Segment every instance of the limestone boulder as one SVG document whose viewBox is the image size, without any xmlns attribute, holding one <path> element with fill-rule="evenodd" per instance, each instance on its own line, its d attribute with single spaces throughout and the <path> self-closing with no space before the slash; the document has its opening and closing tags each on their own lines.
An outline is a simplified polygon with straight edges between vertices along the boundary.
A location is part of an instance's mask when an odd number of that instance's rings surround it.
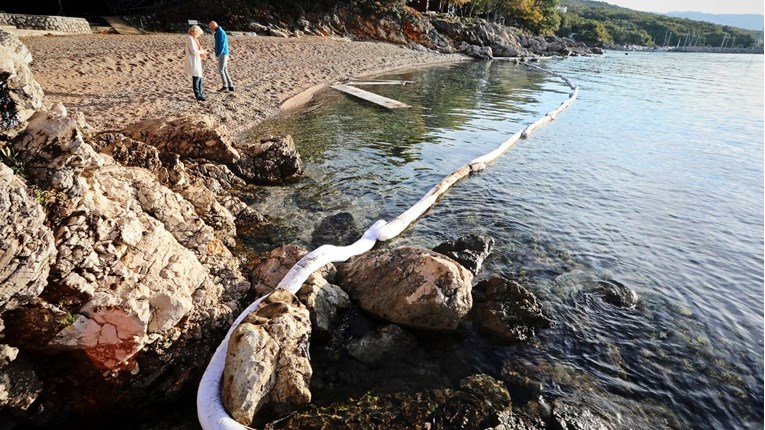
<svg viewBox="0 0 765 430">
<path fill-rule="evenodd" d="M 285 290 L 277 290 L 266 298 L 254 312 L 247 316 L 231 335 L 223 377 L 222 391 L 224 404 L 234 419 L 245 425 L 250 424 L 258 410 L 267 404 L 277 413 L 285 414 L 311 401 L 310 383 L 312 373 L 308 353 L 311 330 L 309 312 L 295 296 Z"/>
<path fill-rule="evenodd" d="M 234 147 L 227 131 L 226 127 L 216 122 L 213 117 L 201 115 L 187 115 L 179 117 L 151 119 L 134 124 L 121 131 L 125 136 L 154 146 L 162 153 L 176 153 L 182 158 L 202 158 L 228 165 L 232 165 L 240 159 L 240 154 Z"/>
<path fill-rule="evenodd" d="M 46 218 L 45 213 L 40 203 L 34 199 L 34 193 L 23 179 L 4 164 L 0 163 L 0 213 L 4 214 L 0 222 L 0 314 L 28 302 L 41 293 L 47 284 L 50 266 L 56 258 L 56 251 L 52 230 L 45 224 Z"/>
<path fill-rule="evenodd" d="M 24 122 L 37 110 L 43 107 L 44 95 L 41 87 L 34 78 L 28 64 L 32 63 L 32 56 L 26 46 L 20 42 L 15 35 L 0 29 L 0 132 L 7 132 L 15 129 Z"/>
<path fill-rule="evenodd" d="M 66 359 L 57 360 L 58 371 L 38 373 L 43 389 L 39 411 L 49 420 L 75 413 L 84 415 L 126 404 L 141 405 L 176 395 L 193 383 L 216 345 L 214 333 L 221 331 L 239 306 L 234 302 L 250 289 L 248 281 L 241 275 L 240 264 L 189 201 L 160 182 L 155 171 L 116 163 L 110 155 L 96 153 L 91 143 L 96 144 L 80 116 L 67 114 L 62 105 L 47 111 L 40 111 L 30 117 L 26 130 L 12 141 L 13 151 L 26 165 L 27 177 L 45 200 L 46 211 L 22 198 L 19 178 L 0 166 L 0 186 L 8 189 L 0 195 L 0 204 L 8 205 L 14 215 L 19 208 L 26 212 L 14 222 L 26 231 L 25 252 L 31 252 L 41 237 L 51 236 L 54 249 L 46 258 L 45 246 L 23 261 L 28 266 L 43 260 L 34 282 L 7 297 L 2 317 L 1 336 L 25 354 L 32 369 L 46 365 L 37 358 L 55 354 Z M 12 239 L 3 243 L 4 268 L 17 267 L 2 288 L 8 288 L 30 268 L 14 263 L 13 227 L 4 225 L 1 231 Z M 124 139 L 124 158 L 131 149 L 147 149 L 142 154 L 134 153 L 134 160 L 157 160 L 157 152 Z M 56 395 L 74 384 L 90 387 L 91 392 L 77 397 Z M 39 297 L 29 300 L 45 283 Z"/>
<path fill-rule="evenodd" d="M 479 272 L 486 258 L 489 256 L 494 245 L 494 239 L 490 237 L 474 234 L 470 234 L 461 237 L 453 241 L 447 241 L 433 248 L 433 251 L 440 253 L 447 256 L 456 261 L 466 268 L 474 275 Z"/>
<path fill-rule="evenodd" d="M 529 340 L 540 329 L 550 327 L 552 323 L 544 314 L 535 296 L 517 282 L 499 277 L 493 277 L 488 280 L 478 283 L 473 290 L 473 296 L 475 303 L 474 322 L 479 329 L 508 342 L 516 342 Z"/>
<path fill-rule="evenodd" d="M 253 264 L 254 268 L 251 275 L 251 283 L 258 296 L 262 296 L 273 291 L 292 267 L 309 252 L 306 249 L 297 245 L 291 244 L 287 244 L 278 247 L 269 252 L 263 253 L 255 257 Z M 333 280 L 336 273 L 336 269 L 334 265 L 329 263 L 316 272 L 317 275 L 329 281 Z"/>
<path fill-rule="evenodd" d="M 331 284 L 322 276 L 318 273 L 312 273 L 298 292 L 297 295 L 299 299 L 306 307 L 309 311 L 313 330 L 316 336 L 329 337 L 338 320 L 338 316 L 339 312 L 350 307 L 350 299 L 345 291 L 336 285 Z"/>
<path fill-rule="evenodd" d="M 284 136 L 268 136 L 255 143 L 241 143 L 237 147 L 242 155 L 241 159 L 232 167 L 233 172 L 248 182 L 262 185 L 277 184 L 298 179 L 303 173 L 302 161 L 290 135 Z"/>
<path fill-rule="evenodd" d="M 488 46 L 470 45 L 462 41 L 461 44 L 457 46 L 457 50 L 461 53 L 470 57 L 481 59 L 493 59 L 493 55 L 492 48 Z"/>
<path fill-rule="evenodd" d="M 378 250 L 361 255 L 338 267 L 339 284 L 364 310 L 380 318 L 402 325 L 415 328 L 440 331 L 454 331 L 472 307 L 471 285 L 473 277 L 469 271 L 454 261 L 440 254 L 418 247 L 406 246 L 391 250 Z"/>
</svg>

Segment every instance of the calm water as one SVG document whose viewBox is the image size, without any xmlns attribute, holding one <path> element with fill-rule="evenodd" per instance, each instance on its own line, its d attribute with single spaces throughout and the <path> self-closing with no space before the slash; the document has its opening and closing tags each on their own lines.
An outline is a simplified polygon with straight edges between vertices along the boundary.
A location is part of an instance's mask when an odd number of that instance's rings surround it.
<svg viewBox="0 0 765 430">
<path fill-rule="evenodd" d="M 423 219 L 385 247 L 412 244 L 428 247 L 469 232 L 494 236 L 497 246 L 477 280 L 496 274 L 521 279 L 538 297 L 557 326 L 542 332 L 535 343 L 510 346 L 492 344 L 469 330 L 436 355 L 453 354 L 460 365 L 441 365 L 445 373 L 459 367 L 463 373 L 486 372 L 499 376 L 505 368 L 527 373 L 542 384 L 544 396 L 582 402 L 623 428 L 763 428 L 763 56 L 653 53 L 611 53 L 603 57 L 548 61 L 543 66 L 566 75 L 580 86 L 580 98 L 557 120 L 514 148 L 487 170 L 456 185 Z M 569 89 L 558 79 L 519 66 L 495 61 L 458 64 L 384 76 L 417 81 L 413 86 L 367 88 L 411 105 L 413 109 L 388 111 L 334 92 L 322 92 L 306 107 L 256 129 L 255 134 L 286 132 L 292 134 L 307 166 L 306 177 L 297 184 L 263 190 L 255 206 L 278 221 L 279 227 L 267 249 L 276 243 L 295 242 L 310 246 L 312 230 L 324 217 L 341 212 L 352 213 L 361 232 L 378 219 L 391 219 L 419 199 L 430 187 L 455 168 L 499 145 L 509 136 L 564 101 Z M 640 295 L 640 307 L 627 311 L 604 303 L 591 291 L 602 280 L 619 281 Z M 405 373 L 418 365 L 410 362 L 387 373 L 410 380 Z"/>
</svg>

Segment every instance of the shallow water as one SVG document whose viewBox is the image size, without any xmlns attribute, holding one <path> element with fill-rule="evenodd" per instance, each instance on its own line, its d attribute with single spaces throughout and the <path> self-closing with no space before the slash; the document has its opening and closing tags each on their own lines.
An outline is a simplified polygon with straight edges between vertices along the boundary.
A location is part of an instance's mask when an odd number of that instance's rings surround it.
<svg viewBox="0 0 765 430">
<path fill-rule="evenodd" d="M 653 53 L 610 53 L 603 57 L 545 61 L 543 66 L 566 75 L 581 87 L 579 99 L 560 118 L 520 143 L 482 173 L 458 183 L 431 211 L 401 236 L 381 246 L 412 244 L 428 247 L 469 232 L 494 236 L 497 246 L 476 280 L 498 274 L 522 280 L 537 296 L 556 325 L 540 333 L 535 343 L 509 346 L 492 343 L 468 329 L 453 338 L 422 340 L 419 353 L 373 373 L 386 380 L 403 379 L 402 387 L 443 383 L 451 375 L 484 372 L 499 376 L 504 368 L 526 373 L 542 383 L 544 396 L 578 401 L 609 417 L 618 426 L 636 428 L 762 428 L 763 412 L 763 56 Z M 406 209 L 451 170 L 495 148 L 511 135 L 563 102 L 570 91 L 559 79 L 516 65 L 497 61 L 467 63 L 392 74 L 384 78 L 414 80 L 413 86 L 375 86 L 367 89 L 412 105 L 411 109 L 389 111 L 332 91 L 319 92 L 310 104 L 254 129 L 253 134 L 291 133 L 306 164 L 306 177 L 296 184 L 260 190 L 255 207 L 278 221 L 278 230 L 258 246 L 264 249 L 292 241 L 311 247 L 313 227 L 330 214 L 351 212 L 360 233 L 378 219 L 391 219 Z M 616 281 L 635 291 L 641 299 L 636 310 L 619 309 L 603 302 L 592 290 L 602 281 Z M 378 383 L 348 380 L 346 387 L 319 388 L 315 400 L 363 392 Z"/>
</svg>

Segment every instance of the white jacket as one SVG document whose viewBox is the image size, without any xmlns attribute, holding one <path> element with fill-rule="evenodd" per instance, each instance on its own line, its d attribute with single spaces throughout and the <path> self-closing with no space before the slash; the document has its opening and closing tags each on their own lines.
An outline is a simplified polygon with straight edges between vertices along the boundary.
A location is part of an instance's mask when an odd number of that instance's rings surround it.
<svg viewBox="0 0 765 430">
<path fill-rule="evenodd" d="M 191 35 L 187 35 L 185 53 L 186 51 L 186 60 L 184 70 L 186 74 L 196 77 L 202 77 L 202 60 L 201 55 L 203 51 L 201 49 L 194 40 L 194 39 Z"/>
</svg>

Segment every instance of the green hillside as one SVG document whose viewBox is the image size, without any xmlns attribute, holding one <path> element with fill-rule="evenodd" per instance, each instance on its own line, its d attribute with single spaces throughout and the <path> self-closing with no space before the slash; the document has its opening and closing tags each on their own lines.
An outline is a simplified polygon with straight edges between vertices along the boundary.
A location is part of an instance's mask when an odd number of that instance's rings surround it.
<svg viewBox="0 0 765 430">
<path fill-rule="evenodd" d="M 657 14 L 641 12 L 608 4 L 604 2 L 577 0 L 560 0 L 561 6 L 567 7 L 567 11 L 561 14 L 561 24 L 557 32 L 559 36 L 571 36 L 575 39 L 590 44 L 598 43 L 624 45 L 665 46 L 689 45 L 718 47 L 724 45 L 734 47 L 752 47 L 762 42 L 762 32 L 749 30 L 680 18 L 676 18 Z"/>
</svg>

